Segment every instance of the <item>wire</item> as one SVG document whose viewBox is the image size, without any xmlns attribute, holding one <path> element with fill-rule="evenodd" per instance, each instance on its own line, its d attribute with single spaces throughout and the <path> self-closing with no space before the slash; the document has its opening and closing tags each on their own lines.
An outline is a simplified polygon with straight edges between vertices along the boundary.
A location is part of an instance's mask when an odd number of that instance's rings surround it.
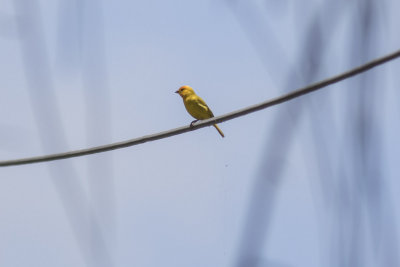
<svg viewBox="0 0 400 267">
<path fill-rule="evenodd" d="M 366 63 L 343 73 L 321 81 L 291 92 L 276 98 L 269 100 L 238 110 L 232 112 L 195 123 L 193 126 L 185 126 L 158 133 L 124 141 L 100 146 L 72 151 L 35 157 L 17 159 L 13 160 L 0 161 L 0 167 L 22 165 L 71 158 L 109 151 L 136 145 L 169 137 L 209 126 L 216 123 L 220 123 L 264 109 L 293 99 L 318 90 L 330 85 L 359 74 L 397 58 L 400 57 L 400 49 L 394 52 Z"/>
</svg>

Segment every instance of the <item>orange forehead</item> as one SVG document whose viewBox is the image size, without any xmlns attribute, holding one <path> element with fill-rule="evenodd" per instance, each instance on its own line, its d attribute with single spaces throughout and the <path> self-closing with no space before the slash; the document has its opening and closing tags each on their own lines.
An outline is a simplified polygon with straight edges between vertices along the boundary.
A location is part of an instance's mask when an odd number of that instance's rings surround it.
<svg viewBox="0 0 400 267">
<path fill-rule="evenodd" d="M 178 89 L 180 90 L 187 89 L 192 89 L 190 86 L 186 85 L 182 86 Z"/>
</svg>

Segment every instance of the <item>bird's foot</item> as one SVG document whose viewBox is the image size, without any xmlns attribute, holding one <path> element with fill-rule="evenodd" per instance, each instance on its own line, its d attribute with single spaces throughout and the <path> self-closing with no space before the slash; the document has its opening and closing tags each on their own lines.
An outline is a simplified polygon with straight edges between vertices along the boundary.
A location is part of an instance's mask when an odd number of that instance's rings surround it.
<svg viewBox="0 0 400 267">
<path fill-rule="evenodd" d="M 190 123 L 190 127 L 193 128 L 195 126 L 193 124 L 199 120 L 195 120 Z"/>
</svg>

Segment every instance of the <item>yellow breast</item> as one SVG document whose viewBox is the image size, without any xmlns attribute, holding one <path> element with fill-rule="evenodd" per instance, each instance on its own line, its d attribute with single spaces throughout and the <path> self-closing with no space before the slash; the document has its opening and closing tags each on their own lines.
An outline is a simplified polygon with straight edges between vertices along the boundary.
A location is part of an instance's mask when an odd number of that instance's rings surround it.
<svg viewBox="0 0 400 267">
<path fill-rule="evenodd" d="M 184 100 L 184 104 L 186 109 L 190 115 L 196 119 L 201 120 L 207 119 L 213 117 L 213 114 L 209 108 L 206 104 L 199 96 L 195 95 L 187 96 Z"/>
</svg>

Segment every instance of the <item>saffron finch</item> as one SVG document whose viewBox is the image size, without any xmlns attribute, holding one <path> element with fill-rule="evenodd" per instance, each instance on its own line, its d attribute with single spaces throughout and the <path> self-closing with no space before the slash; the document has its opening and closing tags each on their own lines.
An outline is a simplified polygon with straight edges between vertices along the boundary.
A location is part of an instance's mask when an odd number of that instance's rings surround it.
<svg viewBox="0 0 400 267">
<path fill-rule="evenodd" d="M 185 85 L 181 87 L 175 93 L 179 94 L 182 98 L 186 109 L 190 115 L 196 119 L 196 120 L 191 123 L 192 124 L 198 120 L 202 120 L 207 119 L 214 117 L 214 116 L 211 110 L 207 105 L 204 100 L 197 95 L 196 94 L 193 89 L 193 88 L 187 85 Z M 224 137 L 224 135 L 220 128 L 216 124 L 212 125 L 214 126 L 222 137 Z"/>
</svg>

